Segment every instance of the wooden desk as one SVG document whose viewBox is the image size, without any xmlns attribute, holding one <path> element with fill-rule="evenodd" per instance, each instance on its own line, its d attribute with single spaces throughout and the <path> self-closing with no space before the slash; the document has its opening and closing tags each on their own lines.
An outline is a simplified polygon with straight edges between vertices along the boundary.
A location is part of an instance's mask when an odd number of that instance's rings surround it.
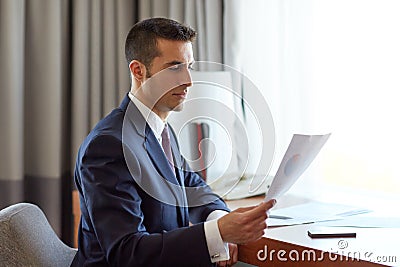
<svg viewBox="0 0 400 267">
<path fill-rule="evenodd" d="M 335 238 L 313 239 L 309 238 L 306 231 L 318 226 L 318 224 L 307 224 L 293 226 L 269 228 L 263 238 L 255 242 L 239 246 L 239 260 L 243 262 L 259 266 L 288 266 L 292 267 L 303 266 L 311 267 L 318 266 L 330 267 L 337 266 L 364 266 L 368 267 L 387 266 L 400 266 L 400 246 L 398 243 L 400 239 L 400 229 L 396 228 L 387 229 L 383 228 L 350 228 L 358 233 L 356 238 Z M 263 196 L 236 201 L 227 201 L 228 206 L 234 209 L 241 206 L 250 206 L 258 203 L 263 200 Z M 289 196 L 289 201 L 284 200 L 284 206 L 296 203 L 296 199 Z M 304 199 L 299 199 L 300 202 L 308 201 Z"/>
<path fill-rule="evenodd" d="M 73 244 L 76 249 L 78 246 L 78 241 L 77 243 L 78 235 L 78 231 L 81 213 L 80 210 L 79 195 L 78 190 L 73 190 L 72 193 L 72 205 L 73 223 L 74 223 L 73 228 L 73 235 L 74 233 L 73 240 Z"/>
</svg>

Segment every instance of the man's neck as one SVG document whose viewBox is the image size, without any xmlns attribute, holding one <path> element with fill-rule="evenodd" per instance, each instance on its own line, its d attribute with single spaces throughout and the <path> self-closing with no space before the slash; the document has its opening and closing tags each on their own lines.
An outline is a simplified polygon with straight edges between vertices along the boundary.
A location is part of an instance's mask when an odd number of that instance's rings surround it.
<svg viewBox="0 0 400 267">
<path fill-rule="evenodd" d="M 156 108 L 156 105 L 149 105 L 151 104 L 147 101 L 146 101 L 145 97 L 140 94 L 139 91 L 132 88 L 130 92 L 131 92 L 134 97 L 135 97 L 142 103 L 146 106 L 165 122 L 166 122 L 170 112 L 169 111 L 163 112 L 165 111 L 161 111 Z"/>
</svg>

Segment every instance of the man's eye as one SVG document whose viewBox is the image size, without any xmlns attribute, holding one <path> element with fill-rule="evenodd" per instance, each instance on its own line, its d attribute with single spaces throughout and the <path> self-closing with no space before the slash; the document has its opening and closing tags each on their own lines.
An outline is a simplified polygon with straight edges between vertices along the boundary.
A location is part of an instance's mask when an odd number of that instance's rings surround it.
<svg viewBox="0 0 400 267">
<path fill-rule="evenodd" d="M 177 65 L 173 65 L 167 68 L 170 70 L 175 71 L 179 71 L 185 69 L 183 68 L 187 68 L 189 70 L 194 70 L 193 64 L 187 65 L 189 64 L 175 64 Z"/>
<path fill-rule="evenodd" d="M 181 68 L 181 64 L 178 64 L 176 65 L 171 66 L 167 69 L 173 70 L 176 71 L 174 70 L 179 70 Z"/>
</svg>

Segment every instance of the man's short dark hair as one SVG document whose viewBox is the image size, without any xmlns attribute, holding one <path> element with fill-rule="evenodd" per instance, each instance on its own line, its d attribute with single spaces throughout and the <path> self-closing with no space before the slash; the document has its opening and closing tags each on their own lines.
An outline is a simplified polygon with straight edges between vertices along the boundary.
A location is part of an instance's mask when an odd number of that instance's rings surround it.
<svg viewBox="0 0 400 267">
<path fill-rule="evenodd" d="M 137 60 L 144 64 L 146 68 L 150 68 L 150 64 L 155 57 L 161 55 L 157 47 L 157 39 L 161 38 L 163 39 L 181 41 L 192 42 L 196 36 L 196 32 L 191 28 L 171 19 L 163 18 L 150 18 L 137 23 L 132 27 L 127 36 L 125 44 L 125 54 L 128 64 L 133 60 Z"/>
</svg>

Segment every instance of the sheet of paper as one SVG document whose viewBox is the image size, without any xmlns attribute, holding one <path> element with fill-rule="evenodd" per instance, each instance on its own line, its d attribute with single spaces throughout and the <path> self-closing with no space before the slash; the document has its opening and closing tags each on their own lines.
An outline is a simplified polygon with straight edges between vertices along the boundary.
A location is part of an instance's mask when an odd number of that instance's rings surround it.
<svg viewBox="0 0 400 267">
<path fill-rule="evenodd" d="M 271 210 L 270 215 L 273 216 L 279 216 L 293 218 L 312 217 L 317 220 L 320 218 L 335 216 L 345 217 L 360 214 L 364 214 L 372 212 L 372 210 L 361 207 L 354 206 L 335 203 L 331 203 L 315 201 L 311 201 L 306 203 L 283 208 L 279 209 L 275 209 Z"/>
<path fill-rule="evenodd" d="M 359 214 L 363 214 L 372 212 L 371 210 L 359 207 L 334 203 L 327 203 L 314 201 L 307 203 L 301 204 L 280 209 L 272 210 L 271 211 L 267 220 L 268 227 L 279 226 L 284 226 L 300 224 L 319 222 L 327 222 L 323 225 L 335 225 L 338 220 L 342 220 L 355 215 Z"/>
<path fill-rule="evenodd" d="M 368 228 L 400 228 L 400 218 L 398 217 L 382 217 L 360 216 L 352 216 L 342 219 L 342 220 L 326 222 L 322 223 L 321 225 L 329 226 L 344 227 Z"/>
<path fill-rule="evenodd" d="M 329 138 L 330 134 L 322 135 L 303 135 L 295 134 L 292 139 L 269 189 L 264 200 L 277 199 L 290 189 L 290 188 L 307 168 L 311 163 Z"/>
<path fill-rule="evenodd" d="M 268 227 L 289 226 L 293 225 L 306 224 L 320 222 L 329 222 L 339 220 L 342 218 L 336 216 L 328 217 L 321 218 L 318 220 L 310 216 L 311 217 L 307 217 L 288 219 L 284 219 L 268 218 L 267 221 L 267 225 Z"/>
</svg>

